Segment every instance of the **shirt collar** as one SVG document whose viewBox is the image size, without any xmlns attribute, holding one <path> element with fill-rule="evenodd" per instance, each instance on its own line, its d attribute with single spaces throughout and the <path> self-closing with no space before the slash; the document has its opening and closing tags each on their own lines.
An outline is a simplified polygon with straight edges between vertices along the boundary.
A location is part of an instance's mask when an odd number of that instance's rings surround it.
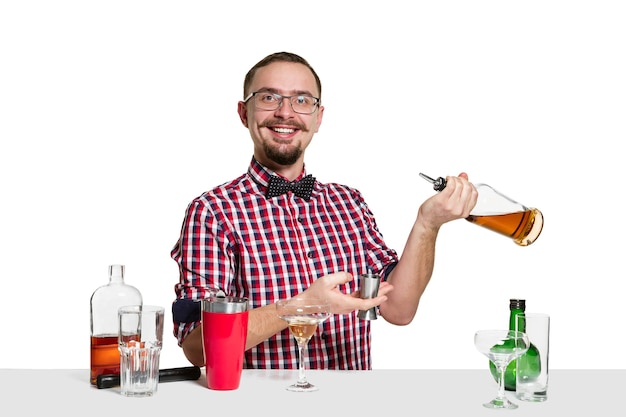
<svg viewBox="0 0 626 417">
<path fill-rule="evenodd" d="M 253 157 L 252 158 L 250 165 L 248 169 L 248 175 L 258 184 L 266 188 L 268 187 L 270 176 L 281 176 L 260 163 Z M 304 167 L 301 173 L 294 181 L 297 181 L 303 178 L 306 174 Z"/>
</svg>

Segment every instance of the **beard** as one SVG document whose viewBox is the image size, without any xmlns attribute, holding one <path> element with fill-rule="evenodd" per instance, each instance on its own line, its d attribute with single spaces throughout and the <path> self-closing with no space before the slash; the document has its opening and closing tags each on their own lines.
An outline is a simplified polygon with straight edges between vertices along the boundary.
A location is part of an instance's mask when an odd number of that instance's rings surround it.
<svg viewBox="0 0 626 417">
<path fill-rule="evenodd" d="M 300 148 L 295 148 L 291 150 L 287 151 L 280 151 L 279 149 L 271 147 L 269 144 L 265 143 L 264 145 L 264 151 L 267 158 L 279 165 L 287 166 L 295 164 L 301 156 L 303 152 Z"/>
</svg>

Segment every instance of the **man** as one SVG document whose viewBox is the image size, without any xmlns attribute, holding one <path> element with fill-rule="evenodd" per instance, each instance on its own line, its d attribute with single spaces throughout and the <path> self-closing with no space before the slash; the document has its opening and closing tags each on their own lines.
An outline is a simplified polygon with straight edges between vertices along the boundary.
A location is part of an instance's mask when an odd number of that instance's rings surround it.
<svg viewBox="0 0 626 417">
<path fill-rule="evenodd" d="M 238 103 L 238 114 L 253 140 L 253 157 L 247 172 L 235 180 L 217 187 L 193 200 L 188 207 L 179 240 L 172 251 L 172 258 L 179 264 L 180 280 L 175 289 L 177 298 L 173 305 L 174 332 L 188 360 L 196 366 L 204 366 L 198 300 L 206 297 L 210 288 L 222 290 L 229 295 L 249 298 L 250 308 L 244 368 L 298 368 L 297 346 L 284 321 L 278 318 L 274 304 L 279 300 L 296 296 L 324 298 L 331 303 L 332 316 L 322 324 L 308 345 L 308 367 L 315 369 L 371 369 L 370 344 L 370 322 L 357 318 L 357 312 L 378 306 L 380 315 L 391 324 L 405 325 L 411 322 L 433 271 L 436 238 L 440 227 L 447 222 L 468 216 L 477 199 L 477 193 L 465 174 L 447 178 L 447 187 L 421 204 L 401 257 L 384 243 L 373 216 L 358 190 L 340 184 L 320 182 L 305 172 L 304 153 L 322 123 L 324 108 L 321 104 L 321 81 L 306 60 L 295 54 L 282 52 L 267 56 L 249 71 L 244 81 L 244 99 Z M 376 298 L 360 299 L 358 277 L 369 269 L 381 275 L 382 281 Z"/>
</svg>

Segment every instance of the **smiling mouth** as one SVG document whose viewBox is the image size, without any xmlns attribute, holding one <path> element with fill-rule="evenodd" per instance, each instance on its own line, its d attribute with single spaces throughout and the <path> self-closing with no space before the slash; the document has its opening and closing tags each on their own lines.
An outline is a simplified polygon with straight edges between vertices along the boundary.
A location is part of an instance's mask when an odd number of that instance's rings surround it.
<svg viewBox="0 0 626 417">
<path fill-rule="evenodd" d="M 282 134 L 291 134 L 295 132 L 297 130 L 293 128 L 275 127 L 269 127 L 269 129 L 277 133 Z"/>
</svg>

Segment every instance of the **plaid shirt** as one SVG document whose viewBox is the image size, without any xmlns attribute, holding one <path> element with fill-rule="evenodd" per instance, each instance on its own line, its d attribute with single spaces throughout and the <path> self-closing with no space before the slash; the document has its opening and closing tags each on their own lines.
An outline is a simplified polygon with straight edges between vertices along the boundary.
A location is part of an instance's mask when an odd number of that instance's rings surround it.
<svg viewBox="0 0 626 417">
<path fill-rule="evenodd" d="M 263 306 L 295 295 L 307 289 L 312 282 L 325 275 L 342 271 L 353 273 L 354 280 L 340 287 L 346 294 L 358 290 L 360 274 L 366 273 L 368 267 L 383 277 L 394 267 L 398 260 L 397 253 L 386 246 L 369 209 L 359 191 L 339 184 L 315 182 L 311 198 L 308 202 L 291 193 L 268 199 L 264 196 L 271 173 L 253 158 L 247 173 L 194 199 L 187 208 L 180 238 L 170 254 L 179 265 L 180 281 L 175 287 L 176 299 L 173 305 L 174 333 L 180 345 L 191 330 L 200 325 L 199 303 L 190 301 L 204 298 L 208 287 L 218 288 L 230 295 L 249 298 L 250 309 Z M 370 346 L 370 322 L 358 319 L 356 311 L 346 315 L 333 315 L 320 326 L 308 344 L 307 367 L 311 369 L 341 369 L 346 370 L 371 369 Z M 298 369 L 298 348 L 294 339 L 286 329 L 245 352 L 245 368 Z"/>
</svg>

